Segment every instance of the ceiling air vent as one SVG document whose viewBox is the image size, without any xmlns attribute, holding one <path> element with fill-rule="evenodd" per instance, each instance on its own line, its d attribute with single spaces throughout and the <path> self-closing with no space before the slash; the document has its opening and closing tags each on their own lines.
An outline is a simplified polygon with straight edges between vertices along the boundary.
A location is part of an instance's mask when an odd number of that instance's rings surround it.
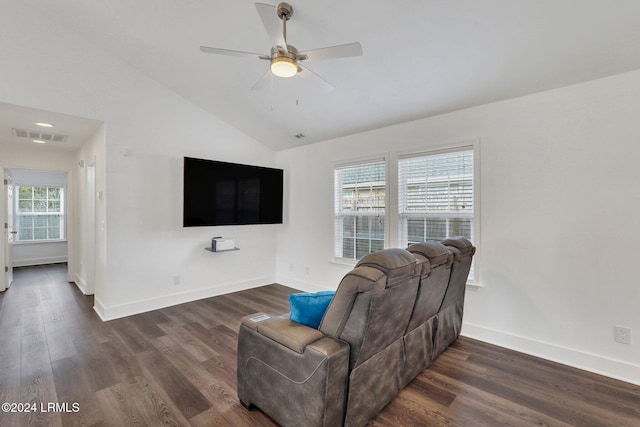
<svg viewBox="0 0 640 427">
<path fill-rule="evenodd" d="M 14 128 L 13 131 L 13 135 L 17 137 L 28 138 L 28 132 L 23 130 L 19 130 Z"/>
<path fill-rule="evenodd" d="M 19 129 L 13 128 L 12 131 L 13 136 L 24 138 L 41 140 L 45 141 L 60 142 L 66 142 L 68 135 L 55 134 L 47 132 L 30 131 Z"/>
</svg>

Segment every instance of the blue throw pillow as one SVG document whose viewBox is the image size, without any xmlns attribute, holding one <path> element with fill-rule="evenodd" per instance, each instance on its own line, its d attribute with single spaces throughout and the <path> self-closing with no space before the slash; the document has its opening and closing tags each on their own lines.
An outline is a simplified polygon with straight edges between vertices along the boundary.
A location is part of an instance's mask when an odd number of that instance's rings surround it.
<svg viewBox="0 0 640 427">
<path fill-rule="evenodd" d="M 336 291 L 321 291 L 314 293 L 304 293 L 292 294 L 288 297 L 290 305 L 290 320 L 306 325 L 313 328 L 317 329 L 327 308 Z"/>
</svg>

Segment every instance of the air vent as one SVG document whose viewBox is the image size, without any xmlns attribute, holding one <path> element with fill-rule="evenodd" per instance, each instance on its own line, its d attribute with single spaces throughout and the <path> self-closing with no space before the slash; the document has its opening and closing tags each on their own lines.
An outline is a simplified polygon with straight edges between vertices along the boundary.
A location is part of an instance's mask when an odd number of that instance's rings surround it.
<svg viewBox="0 0 640 427">
<path fill-rule="evenodd" d="M 22 138 L 35 139 L 44 141 L 59 142 L 66 142 L 68 135 L 55 134 L 47 132 L 30 131 L 19 129 L 13 128 L 12 131 L 13 136 Z"/>
</svg>

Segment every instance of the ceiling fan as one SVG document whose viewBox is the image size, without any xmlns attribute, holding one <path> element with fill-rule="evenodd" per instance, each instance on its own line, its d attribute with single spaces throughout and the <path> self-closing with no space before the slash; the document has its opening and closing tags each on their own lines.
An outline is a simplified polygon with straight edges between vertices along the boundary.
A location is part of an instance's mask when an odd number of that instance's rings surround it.
<svg viewBox="0 0 640 427">
<path fill-rule="evenodd" d="M 301 64 L 305 61 L 329 59 L 358 56 L 362 56 L 362 48 L 359 42 L 321 48 L 300 52 L 292 45 L 287 43 L 286 34 L 286 22 L 293 16 L 293 7 L 289 4 L 282 1 L 277 7 L 263 3 L 255 3 L 256 8 L 270 38 L 273 46 L 269 54 L 261 54 L 203 46 L 200 46 L 200 52 L 231 56 L 251 57 L 270 61 L 270 69 L 253 85 L 252 90 L 261 89 L 267 85 L 270 73 L 275 76 L 285 78 L 296 76 L 304 70 L 320 81 L 325 90 L 333 90 L 334 86 Z"/>
</svg>

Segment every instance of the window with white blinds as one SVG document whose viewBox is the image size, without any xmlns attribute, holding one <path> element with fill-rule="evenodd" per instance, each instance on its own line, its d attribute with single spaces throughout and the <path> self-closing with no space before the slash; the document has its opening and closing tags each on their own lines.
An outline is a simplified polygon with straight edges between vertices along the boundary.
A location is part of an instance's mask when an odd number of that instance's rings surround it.
<svg viewBox="0 0 640 427">
<path fill-rule="evenodd" d="M 334 168 L 334 183 L 335 199 L 334 203 L 335 221 L 335 258 L 357 260 L 370 253 L 383 249 L 385 245 L 386 180 L 386 166 L 384 160 L 374 162 L 340 166 Z"/>
<path fill-rule="evenodd" d="M 474 163 L 472 146 L 461 150 L 422 154 L 409 157 L 401 157 L 398 162 L 398 182 L 399 186 L 398 201 L 399 233 L 398 238 L 400 247 L 406 247 L 411 244 L 427 241 L 440 241 L 448 237 L 461 236 L 473 241 L 474 231 Z"/>
<path fill-rule="evenodd" d="M 64 188 L 56 186 L 15 186 L 15 216 L 18 242 L 27 242 L 61 240 L 65 239 L 64 230 Z"/>
</svg>

